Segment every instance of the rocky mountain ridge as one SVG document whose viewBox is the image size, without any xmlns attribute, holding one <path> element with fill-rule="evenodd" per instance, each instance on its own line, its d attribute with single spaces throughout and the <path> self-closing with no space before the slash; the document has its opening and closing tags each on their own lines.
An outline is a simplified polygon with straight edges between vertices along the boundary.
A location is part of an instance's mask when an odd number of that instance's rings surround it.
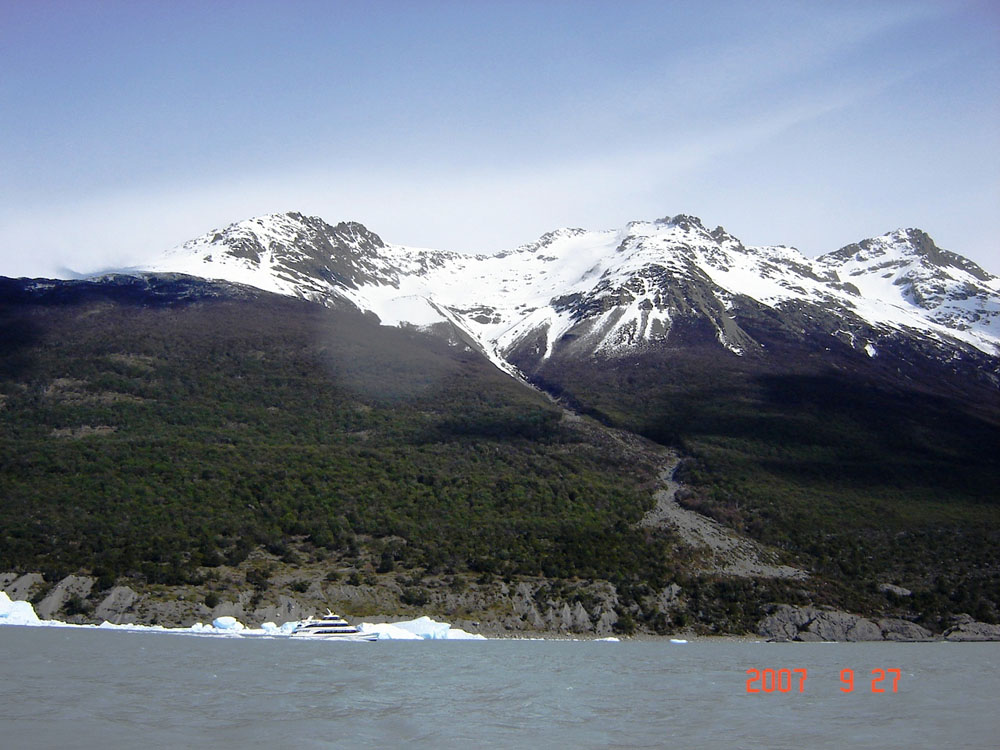
<svg viewBox="0 0 1000 750">
<path fill-rule="evenodd" d="M 742 324 L 748 310 L 772 317 L 789 335 L 802 336 L 810 319 L 826 334 L 873 358 L 889 342 L 909 339 L 947 359 L 957 352 L 994 359 L 1000 350 L 1000 280 L 964 257 L 941 249 L 920 229 L 898 230 L 810 260 L 791 247 L 749 247 L 720 227 L 709 231 L 698 218 L 681 214 L 650 222 L 635 222 L 615 231 L 559 229 L 516 249 L 489 255 L 473 255 L 388 244 L 357 222 L 330 225 L 318 218 L 289 212 L 246 220 L 188 242 L 143 269 L 154 272 L 170 271 L 232 281 L 329 304 L 345 301 L 377 316 L 383 324 L 432 328 L 476 346 L 500 367 L 536 368 L 558 351 L 574 357 L 613 357 L 668 343 L 686 323 L 698 322 L 724 347 L 738 356 L 760 353 L 764 347 Z"/>
</svg>

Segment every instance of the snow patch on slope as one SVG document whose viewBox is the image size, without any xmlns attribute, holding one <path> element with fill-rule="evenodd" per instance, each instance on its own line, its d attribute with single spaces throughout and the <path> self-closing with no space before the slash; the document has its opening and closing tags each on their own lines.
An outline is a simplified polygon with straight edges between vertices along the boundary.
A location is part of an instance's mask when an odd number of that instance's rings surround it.
<svg viewBox="0 0 1000 750">
<path fill-rule="evenodd" d="M 476 256 L 384 243 L 359 224 L 327 225 L 319 219 L 291 213 L 251 219 L 208 234 L 171 251 L 147 270 L 176 272 L 243 283 L 269 291 L 328 302 L 341 299 L 376 315 L 384 325 L 429 327 L 444 323 L 465 335 L 499 367 L 516 375 L 506 356 L 517 347 L 534 346 L 540 356 L 550 358 L 559 345 L 570 345 L 584 352 L 611 355 L 665 339 L 680 311 L 707 313 L 717 331 L 720 344 L 739 354 L 746 345 L 709 312 L 732 310 L 736 298 L 747 297 L 774 309 L 796 302 L 852 313 L 884 331 L 918 331 L 940 341 L 957 339 L 992 355 L 1000 352 L 1000 281 L 965 259 L 938 249 L 918 230 L 901 230 L 810 260 L 789 246 L 746 247 L 720 227 L 709 232 L 696 217 L 681 215 L 652 222 L 633 222 L 620 230 L 559 229 L 515 250 Z"/>
</svg>

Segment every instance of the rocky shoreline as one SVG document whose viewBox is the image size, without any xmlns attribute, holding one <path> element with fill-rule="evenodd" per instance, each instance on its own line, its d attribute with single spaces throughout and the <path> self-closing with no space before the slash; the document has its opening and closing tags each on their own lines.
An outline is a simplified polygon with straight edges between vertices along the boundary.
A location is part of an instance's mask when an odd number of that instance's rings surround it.
<svg viewBox="0 0 1000 750">
<path fill-rule="evenodd" d="M 869 619 L 858 615 L 831 609 L 811 607 L 797 607 L 785 604 L 772 606 L 770 613 L 761 622 L 757 633 L 770 641 L 825 642 L 840 642 L 883 641 L 908 642 L 947 641 L 1000 641 L 1000 626 L 976 621 L 970 615 L 958 615 L 952 625 L 938 635 L 910 621 L 898 618 Z"/>
<path fill-rule="evenodd" d="M 589 639 L 619 637 L 632 640 L 709 639 L 767 640 L 776 642 L 885 641 L 905 642 L 960 641 L 1000 641 L 1000 625 L 978 622 L 968 615 L 959 615 L 939 634 L 902 618 L 870 618 L 829 608 L 772 604 L 758 625 L 756 635 L 724 634 L 707 636 L 684 629 L 669 635 L 639 631 L 625 632 L 618 624 L 613 586 L 602 582 L 583 583 L 565 591 L 555 591 L 549 581 L 450 585 L 429 589 L 427 597 L 406 603 L 406 587 L 323 581 L 279 581 L 269 590 L 244 589 L 228 596 L 189 587 L 151 587 L 143 592 L 122 584 L 99 590 L 97 579 L 82 575 L 68 575 L 52 585 L 39 573 L 0 573 L 0 588 L 13 600 L 32 601 L 39 617 L 77 624 L 106 622 L 185 627 L 228 615 L 246 623 L 287 622 L 322 613 L 329 606 L 347 617 L 381 623 L 431 613 L 468 632 L 495 638 Z M 669 599 L 678 593 L 670 590 L 662 595 Z"/>
<path fill-rule="evenodd" d="M 323 613 L 329 607 L 346 616 L 374 621 L 412 617 L 431 612 L 466 630 L 491 637 L 530 637 L 534 634 L 593 637 L 619 636 L 613 586 L 599 582 L 581 582 L 565 595 L 554 592 L 546 580 L 509 584 L 501 581 L 479 584 L 463 581 L 442 582 L 417 590 L 398 579 L 388 578 L 372 583 L 274 575 L 267 588 L 239 587 L 218 593 L 205 587 L 153 586 L 141 589 L 119 584 L 101 590 L 94 576 L 68 575 L 52 585 L 40 573 L 0 573 L 0 588 L 13 600 L 31 601 L 41 619 L 58 619 L 71 623 L 154 624 L 180 628 L 230 615 L 245 623 L 285 622 Z"/>
</svg>

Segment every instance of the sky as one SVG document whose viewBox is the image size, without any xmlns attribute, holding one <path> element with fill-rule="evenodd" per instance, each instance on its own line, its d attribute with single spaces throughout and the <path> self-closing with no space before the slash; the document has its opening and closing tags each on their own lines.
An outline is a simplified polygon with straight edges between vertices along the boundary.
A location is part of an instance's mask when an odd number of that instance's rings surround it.
<svg viewBox="0 0 1000 750">
<path fill-rule="evenodd" d="M 405 2 L 0 0 L 0 276 L 67 276 L 142 263 L 191 238 L 251 216 L 292 210 L 337 221 L 358 220 L 391 243 L 482 253 L 518 246 L 560 226 L 606 229 L 682 213 L 700 216 L 708 228 L 721 225 L 748 245 L 791 244 L 810 257 L 902 227 L 922 227 L 944 248 L 964 255 L 1000 275 L 1000 5 L 993 0 L 670 2 L 409 0 Z"/>
</svg>

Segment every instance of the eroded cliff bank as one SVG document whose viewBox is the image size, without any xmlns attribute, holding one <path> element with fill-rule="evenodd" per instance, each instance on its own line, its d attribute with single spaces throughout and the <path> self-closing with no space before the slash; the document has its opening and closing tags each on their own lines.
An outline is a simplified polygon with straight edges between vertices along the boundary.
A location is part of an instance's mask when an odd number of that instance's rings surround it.
<svg viewBox="0 0 1000 750">
<path fill-rule="evenodd" d="M 423 580 L 418 587 L 401 575 L 338 580 L 294 578 L 276 571 L 266 578 L 253 567 L 249 579 L 256 584 L 217 592 L 214 588 L 116 585 L 103 588 L 95 577 L 72 574 L 52 583 L 39 573 L 0 573 L 0 586 L 12 600 L 32 601 L 40 617 L 75 623 L 155 624 L 181 628 L 227 615 L 251 625 L 298 620 L 332 609 L 348 617 L 378 620 L 408 618 L 428 614 L 443 618 L 460 628 L 487 636 L 575 636 L 588 637 L 665 635 L 665 629 L 654 629 L 635 619 L 633 609 L 661 611 L 665 617 L 685 611 L 687 591 L 673 584 L 660 591 L 650 591 L 640 604 L 628 605 L 609 582 L 523 580 L 515 583 L 500 581 L 468 581 L 458 577 Z M 866 617 L 829 608 L 775 604 L 767 606 L 755 630 L 758 637 L 776 641 L 1000 641 L 1000 625 L 978 622 L 968 615 L 959 615 L 940 632 L 934 632 L 911 621 L 896 617 Z M 670 632 L 689 634 L 713 632 L 686 627 L 679 622 Z M 716 635 L 748 635 L 744 632 L 714 631 Z"/>
</svg>

